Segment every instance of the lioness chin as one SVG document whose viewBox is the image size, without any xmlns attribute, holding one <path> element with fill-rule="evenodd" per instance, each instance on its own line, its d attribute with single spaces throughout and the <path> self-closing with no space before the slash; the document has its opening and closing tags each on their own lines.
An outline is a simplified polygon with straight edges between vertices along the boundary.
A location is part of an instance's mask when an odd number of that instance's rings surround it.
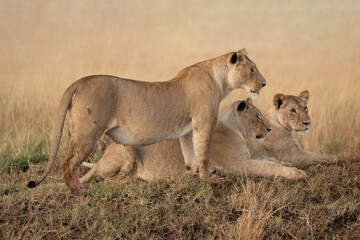
<svg viewBox="0 0 360 240">
<path fill-rule="evenodd" d="M 51 152 L 48 164 L 43 174 L 35 181 L 30 181 L 27 187 L 35 187 L 47 177 L 54 163 L 59 145 L 66 115 L 69 136 L 68 141 L 68 151 L 61 164 L 65 182 L 72 192 L 82 192 L 88 188 L 79 181 L 79 166 L 91 153 L 97 141 L 104 133 L 119 144 L 134 146 L 143 146 L 169 139 L 180 138 L 182 152 L 185 157 L 185 164 L 192 167 L 196 161 L 198 166 L 200 179 L 205 179 L 209 177 L 208 165 L 210 153 L 209 148 L 217 118 L 219 103 L 232 89 L 243 88 L 256 95 L 266 83 L 256 66 L 246 55 L 246 50 L 244 49 L 192 65 L 179 72 L 172 80 L 165 82 L 143 82 L 104 75 L 90 76 L 81 79 L 72 84 L 63 94 L 54 124 Z"/>
<path fill-rule="evenodd" d="M 285 166 L 276 162 L 274 158 L 251 159 L 246 145 L 247 139 L 252 139 L 263 140 L 271 129 L 259 110 L 253 105 L 251 99 L 244 101 L 238 101 L 225 108 L 220 115 L 215 131 L 212 144 L 210 148 L 211 157 L 209 164 L 211 169 L 217 169 L 236 174 L 245 174 L 259 176 L 281 176 L 294 179 L 308 177 L 305 172 L 296 168 Z M 185 172 L 184 165 L 185 161 L 182 155 L 179 139 L 174 139 L 142 147 L 135 147 L 125 146 L 118 144 L 111 144 L 107 149 L 101 159 L 95 164 L 84 163 L 83 165 L 90 167 L 90 171 L 79 180 L 85 183 L 98 176 L 107 180 L 111 179 L 122 180 L 128 176 L 132 178 L 138 178 L 149 181 L 159 180 L 171 177 Z"/>
</svg>

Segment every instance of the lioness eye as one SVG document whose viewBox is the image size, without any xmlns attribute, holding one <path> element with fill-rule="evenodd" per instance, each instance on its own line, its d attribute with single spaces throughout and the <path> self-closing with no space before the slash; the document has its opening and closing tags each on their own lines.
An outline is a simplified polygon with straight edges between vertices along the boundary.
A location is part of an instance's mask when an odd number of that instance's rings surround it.
<svg viewBox="0 0 360 240">
<path fill-rule="evenodd" d="M 297 113 L 295 109 L 293 107 L 290 111 L 295 114 Z"/>
<path fill-rule="evenodd" d="M 260 114 L 259 116 L 258 114 L 257 119 L 261 120 Z"/>
<path fill-rule="evenodd" d="M 307 113 L 308 110 L 307 105 L 306 107 L 305 105 L 304 109 Z"/>
<path fill-rule="evenodd" d="M 251 72 L 254 73 L 255 73 L 255 72 L 254 68 L 251 68 Z"/>
</svg>

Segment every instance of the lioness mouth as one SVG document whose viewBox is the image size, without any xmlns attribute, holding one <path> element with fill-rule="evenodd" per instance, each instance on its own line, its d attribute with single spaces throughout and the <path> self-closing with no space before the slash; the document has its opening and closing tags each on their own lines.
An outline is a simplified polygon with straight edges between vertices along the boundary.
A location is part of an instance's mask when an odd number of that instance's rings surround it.
<svg viewBox="0 0 360 240">
<path fill-rule="evenodd" d="M 307 128 L 303 129 L 299 129 L 295 131 L 301 133 L 306 133 L 309 129 L 310 128 Z"/>
</svg>

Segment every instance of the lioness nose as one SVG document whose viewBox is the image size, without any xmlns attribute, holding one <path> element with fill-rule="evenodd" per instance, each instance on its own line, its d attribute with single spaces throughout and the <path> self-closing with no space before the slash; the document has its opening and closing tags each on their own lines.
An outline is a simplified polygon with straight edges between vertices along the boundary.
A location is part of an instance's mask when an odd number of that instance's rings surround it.
<svg viewBox="0 0 360 240">
<path fill-rule="evenodd" d="M 262 87 L 265 87 L 266 85 L 266 83 L 264 81 L 262 84 Z"/>
<path fill-rule="evenodd" d="M 310 124 L 310 121 L 305 121 L 307 122 L 303 121 L 305 122 L 301 122 L 306 126 Z"/>
<path fill-rule="evenodd" d="M 267 128 L 267 131 L 270 132 L 271 130 L 271 128 Z"/>
</svg>

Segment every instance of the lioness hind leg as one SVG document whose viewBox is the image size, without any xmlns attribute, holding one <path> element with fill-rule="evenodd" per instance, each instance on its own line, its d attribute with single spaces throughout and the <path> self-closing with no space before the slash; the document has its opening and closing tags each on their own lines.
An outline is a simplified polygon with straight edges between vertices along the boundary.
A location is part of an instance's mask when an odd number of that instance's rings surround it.
<svg viewBox="0 0 360 240">
<path fill-rule="evenodd" d="M 91 153 L 95 144 L 92 144 L 92 147 L 89 146 L 85 147 L 74 147 L 74 146 L 70 141 L 70 144 L 67 155 L 62 159 L 61 166 L 63 171 L 64 179 L 66 184 L 70 189 L 72 191 L 78 193 L 85 191 L 87 188 L 87 186 L 81 183 L 79 179 L 79 169 L 80 165 Z"/>
<path fill-rule="evenodd" d="M 98 172 L 96 173 L 104 179 L 108 179 L 113 178 L 117 176 L 126 176 L 131 174 L 134 169 L 135 163 L 139 165 L 141 164 L 141 160 L 138 156 L 134 148 L 130 146 L 124 146 L 120 144 L 112 143 L 108 147 L 103 155 L 97 164 Z"/>
<path fill-rule="evenodd" d="M 73 184 L 74 183 L 70 180 L 72 179 L 69 168 L 69 164 L 68 163 L 70 159 L 74 157 L 75 153 L 74 152 L 73 145 L 72 147 L 70 143 L 68 149 L 66 156 L 62 159 L 61 163 L 61 167 L 63 172 L 64 179 L 67 186 L 71 189 L 77 189 L 77 186 Z"/>
</svg>

